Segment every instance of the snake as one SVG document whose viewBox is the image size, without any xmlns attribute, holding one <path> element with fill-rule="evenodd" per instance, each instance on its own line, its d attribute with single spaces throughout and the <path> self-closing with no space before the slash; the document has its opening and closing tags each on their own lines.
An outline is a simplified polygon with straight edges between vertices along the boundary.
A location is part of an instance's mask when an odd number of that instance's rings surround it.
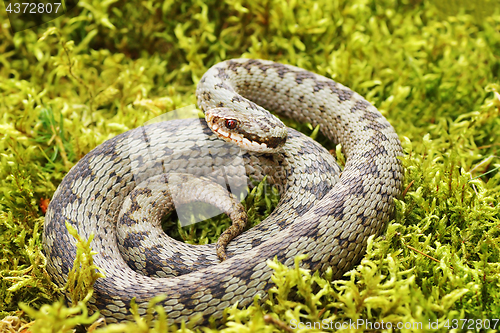
<svg viewBox="0 0 500 333">
<path fill-rule="evenodd" d="M 88 306 L 93 311 L 99 311 L 108 323 L 134 320 L 129 306 L 134 299 L 138 314 L 145 314 L 150 301 L 157 295 L 164 295 L 156 304 L 163 307 L 170 324 L 196 319 L 199 325 L 206 324 L 210 317 L 221 318 L 225 309 L 237 302 L 239 307 L 249 306 L 257 295 L 264 300 L 272 284 L 273 269 L 266 263 L 274 258 L 291 268 L 297 255 L 306 254 L 300 265 L 303 269 L 324 272 L 331 266 L 334 278 L 339 278 L 361 260 L 366 250 L 368 237 L 382 233 L 394 212 L 394 201 L 401 193 L 403 178 L 402 147 L 396 132 L 380 111 L 356 92 L 329 78 L 291 65 L 265 60 L 243 58 L 223 61 L 211 67 L 199 80 L 196 91 L 198 106 L 205 115 L 205 119 L 179 119 L 148 124 L 121 134 L 99 145 L 81 159 L 66 175 L 56 190 L 46 212 L 43 235 L 43 250 L 47 258 L 47 270 L 55 283 L 64 286 L 76 254 L 75 242 L 65 226 L 68 222 L 83 237 L 93 237 L 94 264 L 103 270 L 105 277 L 97 279 Z M 159 230 L 158 222 L 131 232 L 143 218 L 130 219 L 142 207 L 156 207 L 154 202 L 148 201 L 155 186 L 160 193 L 165 192 L 175 172 L 206 178 L 201 184 L 213 182 L 223 190 L 248 184 L 248 175 L 257 180 L 265 178 L 280 189 L 281 196 L 277 207 L 265 220 L 227 242 L 225 261 L 216 254 L 216 244 L 192 245 L 171 239 Z M 331 153 L 314 140 L 287 126 L 270 111 L 282 117 L 317 127 L 326 138 L 341 148 L 346 159 L 342 170 Z M 165 214 L 168 204 L 157 204 L 156 217 Z M 207 192 L 189 195 L 203 202 Z M 201 192 L 202 186 L 189 186 L 193 192 Z M 116 233 L 121 233 L 119 223 L 125 230 L 120 240 Z M 241 167 L 246 175 L 241 177 Z"/>
</svg>

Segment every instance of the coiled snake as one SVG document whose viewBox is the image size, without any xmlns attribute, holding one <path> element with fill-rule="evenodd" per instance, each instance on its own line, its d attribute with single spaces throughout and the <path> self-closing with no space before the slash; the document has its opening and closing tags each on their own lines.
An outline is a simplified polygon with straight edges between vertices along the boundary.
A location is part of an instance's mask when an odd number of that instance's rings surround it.
<svg viewBox="0 0 500 333">
<path fill-rule="evenodd" d="M 301 265 L 312 270 L 333 269 L 337 278 L 362 258 L 369 235 L 381 233 L 393 209 L 393 199 L 400 194 L 402 182 L 402 167 L 398 158 L 402 150 L 397 134 L 380 112 L 355 92 L 327 78 L 293 66 L 262 60 L 236 59 L 220 63 L 209 69 L 199 82 L 197 90 L 198 104 L 207 117 L 200 130 L 196 130 L 196 120 L 179 120 L 154 124 L 129 131 L 103 143 L 84 157 L 68 173 L 56 191 L 46 213 L 43 244 L 48 260 L 47 268 L 56 283 L 63 285 L 72 266 L 76 250 L 65 226 L 67 220 L 84 238 L 94 234 L 92 249 L 98 253 L 94 259 L 95 264 L 105 270 L 106 278 L 97 280 L 90 307 L 99 309 L 109 322 L 132 319 L 128 309 L 130 300 L 135 296 L 140 313 L 144 313 L 148 302 L 154 295 L 165 294 L 166 298 L 160 303 L 165 309 L 171 322 L 181 322 L 200 312 L 205 322 L 210 316 L 221 317 L 224 309 L 237 301 L 242 307 L 250 304 L 256 294 L 264 295 L 271 285 L 272 270 L 266 264 L 266 260 L 276 257 L 288 266 L 292 265 L 294 256 L 303 253 L 308 255 Z M 176 172 L 226 179 L 237 172 L 225 171 L 227 175 L 209 174 L 214 167 L 203 163 L 207 158 L 223 160 L 230 166 L 233 157 L 228 152 L 237 148 L 234 144 L 219 139 L 238 142 L 246 149 L 241 156 L 247 172 L 259 180 L 267 173 L 269 182 L 283 186 L 278 208 L 263 222 L 232 240 L 227 247 L 227 260 L 219 262 L 214 245 L 195 246 L 173 241 L 174 246 L 162 250 L 159 243 L 138 232 L 133 240 L 127 238 L 119 245 L 115 234 L 120 208 L 130 192 L 148 197 L 147 185 L 137 192 L 132 190 L 150 178 Z M 330 140 L 341 145 L 347 160 L 342 174 L 329 153 L 316 142 L 285 126 L 265 109 L 274 111 L 281 115 L 317 126 Z M 122 256 L 119 248 L 129 249 L 129 254 Z M 123 210 L 135 209 L 133 203 Z"/>
</svg>

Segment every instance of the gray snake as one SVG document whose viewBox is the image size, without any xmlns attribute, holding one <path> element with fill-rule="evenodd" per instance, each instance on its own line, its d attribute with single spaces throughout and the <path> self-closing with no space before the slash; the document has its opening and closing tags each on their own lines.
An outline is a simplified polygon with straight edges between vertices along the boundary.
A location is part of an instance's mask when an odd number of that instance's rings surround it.
<svg viewBox="0 0 500 333">
<path fill-rule="evenodd" d="M 109 322 L 130 320 L 129 303 L 134 296 L 140 313 L 145 313 L 148 300 L 163 293 L 166 297 L 160 304 L 165 308 L 170 322 L 181 322 L 200 312 L 204 323 L 211 316 L 220 318 L 225 308 L 238 301 L 240 306 L 249 305 L 257 294 L 263 295 L 272 285 L 271 270 L 265 262 L 274 258 L 291 267 L 295 255 L 308 254 L 301 267 L 323 271 L 332 266 L 335 277 L 339 277 L 363 257 L 368 236 L 381 233 L 393 210 L 393 199 L 400 195 L 403 173 L 399 158 L 402 150 L 397 134 L 380 112 L 357 93 L 330 79 L 293 66 L 262 60 L 236 59 L 219 63 L 208 70 L 199 82 L 197 89 L 198 104 L 206 116 L 207 122 L 190 119 L 156 123 L 131 130 L 101 144 L 81 159 L 67 174 L 54 194 L 45 218 L 43 245 L 48 261 L 47 270 L 57 284 L 64 285 L 76 253 L 74 241 L 64 226 L 66 221 L 76 228 L 80 235 L 87 238 L 93 233 L 92 249 L 97 252 L 93 262 L 104 270 L 107 278 L 96 280 L 94 294 L 89 303 L 91 309 L 99 309 Z M 267 173 L 269 182 L 283 186 L 280 203 L 273 213 L 258 225 L 232 240 L 227 247 L 227 260 L 220 262 L 215 252 L 215 244 L 197 246 L 180 243 L 170 249 L 162 250 L 159 243 L 140 236 L 119 245 L 116 236 L 120 207 L 137 185 L 159 175 L 180 172 L 225 179 L 233 177 L 230 170 L 224 175 L 209 173 L 213 168 L 202 163 L 207 157 L 232 163 L 231 151 L 236 145 L 225 141 L 236 141 L 246 149 L 240 154 L 246 172 L 259 181 Z M 347 159 L 342 173 L 328 152 L 314 141 L 292 129 L 288 129 L 265 109 L 297 121 L 320 125 L 321 132 L 333 142 L 341 145 Z M 120 255 L 120 247 L 138 247 L 125 256 Z M 249 118 L 251 113 L 257 115 L 253 121 Z M 131 266 L 138 266 L 138 273 Z"/>
</svg>

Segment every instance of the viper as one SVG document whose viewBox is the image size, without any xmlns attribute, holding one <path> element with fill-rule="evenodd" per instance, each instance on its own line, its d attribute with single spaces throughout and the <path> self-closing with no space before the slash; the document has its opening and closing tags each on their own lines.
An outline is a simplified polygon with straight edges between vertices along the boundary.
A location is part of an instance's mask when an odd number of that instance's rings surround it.
<svg viewBox="0 0 500 333">
<path fill-rule="evenodd" d="M 113 322 L 133 319 L 129 309 L 130 302 L 134 297 L 140 314 L 144 314 L 149 301 L 156 295 L 166 295 L 161 303 L 171 322 L 181 322 L 201 313 L 201 324 L 211 316 L 220 319 L 225 308 L 237 302 L 241 306 L 249 305 L 257 294 L 263 297 L 272 285 L 272 270 L 265 262 L 274 258 L 291 267 L 296 254 L 308 254 L 301 264 L 306 269 L 323 271 L 332 266 L 335 277 L 339 277 L 359 261 L 365 251 L 368 237 L 382 232 L 394 209 L 394 200 L 401 192 L 403 172 L 399 157 L 402 153 L 401 144 L 393 128 L 377 109 L 354 91 L 326 77 L 292 66 L 265 60 L 233 59 L 216 64 L 206 72 L 199 82 L 196 91 L 198 104 L 206 119 L 184 119 L 150 124 L 124 133 L 101 144 L 81 159 L 67 174 L 55 192 L 45 218 L 43 245 L 48 260 L 47 270 L 58 285 L 64 285 L 75 258 L 76 247 L 64 224 L 69 222 L 83 238 L 93 236 L 94 263 L 104 271 L 106 277 L 97 279 L 89 306 Z M 236 165 L 236 159 L 250 177 L 260 181 L 266 174 L 269 182 L 281 186 L 281 197 L 277 208 L 261 223 L 231 240 L 227 246 L 223 260 L 216 254 L 216 244 L 195 246 L 172 240 L 161 231 L 158 220 L 172 205 L 148 200 L 153 197 L 161 201 L 172 186 L 173 175 L 180 173 L 204 178 L 203 182 L 222 182 L 221 193 L 228 181 L 239 185 L 247 185 Z M 327 150 L 313 140 L 286 126 L 269 111 L 296 121 L 320 127 L 320 131 L 335 144 L 340 144 L 347 160 L 342 171 Z M 177 193 L 190 190 L 195 201 L 211 195 L 201 186 L 176 189 Z M 148 207 L 160 207 L 147 216 L 154 216 L 155 222 L 133 229 L 144 219 L 140 213 Z"/>
</svg>

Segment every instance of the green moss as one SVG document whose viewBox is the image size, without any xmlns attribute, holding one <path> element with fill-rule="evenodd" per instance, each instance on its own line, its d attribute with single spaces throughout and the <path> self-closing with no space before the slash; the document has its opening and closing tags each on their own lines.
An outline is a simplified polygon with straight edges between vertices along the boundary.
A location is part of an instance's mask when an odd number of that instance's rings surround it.
<svg viewBox="0 0 500 333">
<path fill-rule="evenodd" d="M 182 227 L 177 215 L 173 213 L 165 217 L 162 223 L 162 228 L 169 236 L 177 240 L 186 242 L 186 243 L 199 245 L 203 244 L 216 243 L 222 232 L 228 228 L 232 222 L 228 216 L 224 214 L 219 215 L 201 222 Z M 248 222 L 245 231 L 258 224 L 270 214 L 277 205 L 280 197 L 277 188 L 267 183 L 266 176 L 261 182 L 253 182 L 254 187 L 249 192 L 242 202 L 246 212 Z"/>
<path fill-rule="evenodd" d="M 269 300 L 242 309 L 230 308 L 223 322 L 222 332 L 258 332 L 291 331 L 293 321 L 342 323 L 356 320 L 423 323 L 422 329 L 404 329 L 400 331 L 447 331 L 446 319 L 500 319 L 499 257 L 500 189 L 499 155 L 500 141 L 500 16 L 491 0 L 435 2 L 414 0 L 294 0 L 156 1 L 110 1 L 82 0 L 70 14 L 37 28 L 12 35 L 5 11 L 0 10 L 0 271 L 0 300 L 1 330 L 17 315 L 23 324 L 38 318 L 31 331 L 62 331 L 96 320 L 86 312 L 85 302 L 91 289 L 81 283 L 72 284 L 81 290 L 69 309 L 60 303 L 61 294 L 49 279 L 41 246 L 44 199 L 50 198 L 69 168 L 95 146 L 162 113 L 195 103 L 194 87 L 208 67 L 223 59 L 238 57 L 264 58 L 296 65 L 335 79 L 355 90 L 373 102 L 395 127 L 404 145 L 405 193 L 396 203 L 397 211 L 384 236 L 371 240 L 364 260 L 342 280 L 331 281 L 331 271 L 321 277 L 296 267 L 287 268 L 273 261 L 275 288 L 268 292 Z M 166 319 L 153 301 L 151 308 L 159 313 L 159 320 L 137 317 L 134 323 L 108 326 L 100 332 L 166 331 Z M 187 240 L 205 243 L 215 239 L 221 225 L 211 222 L 183 234 Z M 276 199 L 254 197 L 250 222 L 260 221 L 268 212 Z M 325 143 L 324 137 L 307 124 L 287 123 Z M 92 268 L 90 249 L 80 239 L 82 256 Z M 82 268 L 81 281 L 97 279 Z M 185 332 L 194 331 L 189 323 L 177 329 Z M 341 158 L 340 147 L 326 146 Z M 439 327 L 428 329 L 428 323 L 439 320 Z M 217 332 L 214 325 L 204 331 Z"/>
</svg>

